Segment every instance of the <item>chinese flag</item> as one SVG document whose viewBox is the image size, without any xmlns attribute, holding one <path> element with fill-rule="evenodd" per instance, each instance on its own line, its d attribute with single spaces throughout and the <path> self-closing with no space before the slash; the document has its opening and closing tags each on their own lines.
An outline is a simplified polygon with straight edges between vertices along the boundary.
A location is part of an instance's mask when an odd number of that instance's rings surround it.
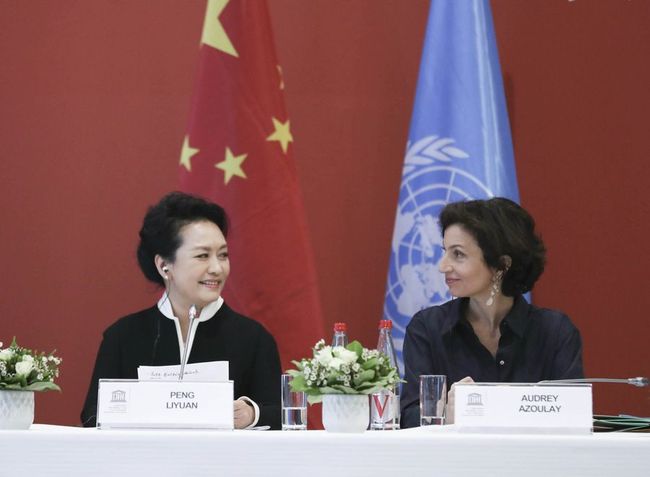
<svg viewBox="0 0 650 477">
<path fill-rule="evenodd" d="M 181 190 L 211 199 L 225 208 L 231 220 L 228 240 L 231 264 L 231 274 L 223 296 L 232 308 L 264 324 L 277 340 L 284 370 L 292 366 L 290 360 L 311 356 L 310 349 L 324 333 L 314 265 L 292 151 L 291 122 L 284 105 L 282 73 L 276 57 L 266 0 L 209 0 L 201 39 L 199 65 L 187 131 L 183 144 L 179 167 Z"/>
</svg>

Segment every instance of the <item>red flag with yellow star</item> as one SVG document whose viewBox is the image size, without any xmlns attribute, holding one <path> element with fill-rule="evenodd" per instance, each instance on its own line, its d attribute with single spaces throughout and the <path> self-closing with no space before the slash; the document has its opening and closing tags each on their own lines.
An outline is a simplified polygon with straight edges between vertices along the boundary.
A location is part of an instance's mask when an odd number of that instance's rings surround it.
<svg viewBox="0 0 650 477">
<path fill-rule="evenodd" d="M 277 340 L 284 370 L 291 367 L 290 360 L 308 356 L 310 348 L 324 333 L 315 271 L 295 166 L 291 155 L 293 139 L 283 97 L 281 70 L 277 62 L 266 0 L 209 0 L 201 39 L 199 65 L 187 133 L 184 139 L 180 161 L 180 180 L 182 190 L 214 200 L 225 208 L 230 217 L 229 246 L 231 273 L 224 294 L 225 299 L 234 309 L 263 323 Z"/>
</svg>

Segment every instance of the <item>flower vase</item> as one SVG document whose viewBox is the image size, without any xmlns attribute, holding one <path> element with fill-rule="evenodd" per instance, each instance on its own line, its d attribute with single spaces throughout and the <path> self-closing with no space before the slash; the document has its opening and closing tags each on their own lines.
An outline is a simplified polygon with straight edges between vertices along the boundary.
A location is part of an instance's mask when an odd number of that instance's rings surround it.
<svg viewBox="0 0 650 477">
<path fill-rule="evenodd" d="M 362 394 L 323 394 L 322 418 L 323 424 L 326 430 L 330 432 L 345 433 L 362 433 L 368 428 L 369 420 L 369 399 L 368 395 Z"/>
<path fill-rule="evenodd" d="M 17 429 L 29 429 L 34 419 L 34 391 L 6 390 L 0 390 L 0 430 Z"/>
</svg>

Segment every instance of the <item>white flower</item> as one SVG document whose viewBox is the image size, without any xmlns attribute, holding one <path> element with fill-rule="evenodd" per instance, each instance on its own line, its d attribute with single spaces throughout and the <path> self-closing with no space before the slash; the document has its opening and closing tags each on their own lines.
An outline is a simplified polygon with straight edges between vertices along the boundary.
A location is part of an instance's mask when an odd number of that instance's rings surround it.
<svg viewBox="0 0 650 477">
<path fill-rule="evenodd" d="M 324 366 L 328 366 L 330 361 L 333 359 L 332 350 L 330 346 L 326 346 L 321 349 L 315 354 L 315 358 L 318 363 Z"/>
<path fill-rule="evenodd" d="M 357 356 L 356 352 L 348 350 L 343 347 L 336 347 L 334 350 L 334 355 L 342 360 L 346 364 L 351 364 L 357 361 Z"/>
<path fill-rule="evenodd" d="M 22 361 L 24 361 L 33 362 L 34 360 L 32 356 L 30 355 L 24 355 L 22 359 Z"/>
<path fill-rule="evenodd" d="M 7 361 L 12 358 L 14 353 L 13 352 L 11 349 L 2 349 L 4 350 L 0 351 L 0 360 Z"/>
<path fill-rule="evenodd" d="M 330 361 L 328 366 L 332 369 L 336 370 L 338 371 L 344 363 L 340 358 L 336 357 L 335 357 L 330 360 Z"/>
<path fill-rule="evenodd" d="M 31 371 L 33 369 L 33 365 L 32 361 L 26 360 L 23 359 L 23 361 L 17 362 L 15 366 L 17 375 L 28 375 Z"/>
</svg>

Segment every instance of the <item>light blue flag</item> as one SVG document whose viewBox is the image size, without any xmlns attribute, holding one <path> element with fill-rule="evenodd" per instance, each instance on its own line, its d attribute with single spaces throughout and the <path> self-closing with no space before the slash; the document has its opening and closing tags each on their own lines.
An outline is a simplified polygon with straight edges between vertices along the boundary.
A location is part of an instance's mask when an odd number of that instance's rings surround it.
<svg viewBox="0 0 650 477">
<path fill-rule="evenodd" d="M 414 314 L 425 307 L 443 303 L 451 299 L 443 275 L 437 270 L 442 254 L 442 239 L 437 222 L 440 210 L 449 202 L 503 196 L 519 202 L 512 144 L 490 5 L 488 0 L 432 0 L 424 44 L 414 105 L 404 163 L 391 251 L 384 310 L 385 318 L 393 320 L 393 334 L 401 370 L 403 370 L 402 347 L 406 326 Z"/>
</svg>

